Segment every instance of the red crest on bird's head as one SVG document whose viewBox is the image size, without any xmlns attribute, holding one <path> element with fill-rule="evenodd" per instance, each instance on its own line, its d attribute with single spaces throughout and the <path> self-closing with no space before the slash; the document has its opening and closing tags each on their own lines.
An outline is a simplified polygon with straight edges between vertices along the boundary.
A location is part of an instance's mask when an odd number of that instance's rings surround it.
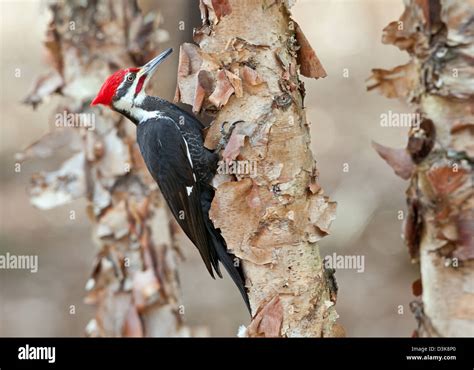
<svg viewBox="0 0 474 370">
<path fill-rule="evenodd" d="M 127 69 L 119 70 L 107 78 L 101 88 L 99 92 L 90 105 L 92 106 L 96 105 L 101 104 L 108 106 L 110 106 L 112 102 L 113 97 L 115 94 L 117 89 L 122 82 L 126 74 L 130 72 L 135 72 L 139 71 L 139 68 L 129 68 Z"/>
</svg>

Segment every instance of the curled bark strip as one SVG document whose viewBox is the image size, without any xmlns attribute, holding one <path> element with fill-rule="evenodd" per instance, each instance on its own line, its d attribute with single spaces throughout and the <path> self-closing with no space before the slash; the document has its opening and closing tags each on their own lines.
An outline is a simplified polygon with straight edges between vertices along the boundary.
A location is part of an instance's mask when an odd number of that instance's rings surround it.
<svg viewBox="0 0 474 370">
<path fill-rule="evenodd" d="M 300 71 L 303 76 L 310 78 L 323 78 L 327 76 L 327 74 L 319 59 L 310 44 L 300 27 L 296 22 L 295 26 L 296 38 L 298 43 L 300 47 L 297 53 L 298 57 L 297 58 L 298 64 L 300 64 Z"/>
<path fill-rule="evenodd" d="M 255 316 L 247 329 L 247 333 L 249 337 L 279 337 L 282 323 L 283 313 L 283 308 L 280 300 L 278 296 L 274 296 L 269 302 L 264 302 L 259 308 Z"/>
<path fill-rule="evenodd" d="M 398 176 L 405 180 L 409 179 L 413 171 L 414 166 L 411 158 L 409 154 L 406 149 L 395 149 L 386 147 L 372 141 L 372 145 L 379 155 L 385 160 Z"/>
</svg>

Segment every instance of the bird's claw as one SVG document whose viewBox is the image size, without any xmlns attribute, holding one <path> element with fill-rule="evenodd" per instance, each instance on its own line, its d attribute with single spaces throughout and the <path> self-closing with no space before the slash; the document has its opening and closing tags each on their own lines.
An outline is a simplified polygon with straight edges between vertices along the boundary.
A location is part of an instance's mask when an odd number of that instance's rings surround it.
<svg viewBox="0 0 474 370">
<path fill-rule="evenodd" d="M 220 129 L 221 137 L 221 138 L 215 150 L 216 153 L 218 153 L 227 146 L 233 131 L 238 123 L 245 122 L 242 120 L 237 120 L 239 121 L 234 121 L 226 131 L 225 126 L 228 122 L 227 121 L 223 122 Z"/>
</svg>

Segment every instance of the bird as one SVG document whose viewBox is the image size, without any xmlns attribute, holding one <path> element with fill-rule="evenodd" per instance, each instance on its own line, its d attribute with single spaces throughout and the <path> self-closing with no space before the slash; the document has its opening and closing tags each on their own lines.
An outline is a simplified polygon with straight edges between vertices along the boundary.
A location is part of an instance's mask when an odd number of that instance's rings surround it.
<svg viewBox="0 0 474 370">
<path fill-rule="evenodd" d="M 223 265 L 239 290 L 251 315 L 251 310 L 241 263 L 235 263 L 236 257 L 227 251 L 227 245 L 219 229 L 215 228 L 209 216 L 210 207 L 216 191 L 211 183 L 216 172 L 219 160 L 219 150 L 211 151 L 204 146 L 203 125 L 198 118 L 165 99 L 146 94 L 146 87 L 157 68 L 173 51 L 170 47 L 141 67 L 134 67 L 118 70 L 106 79 L 95 98 L 91 102 L 90 106 L 103 105 L 121 114 L 136 125 L 137 140 L 140 151 L 149 172 L 158 185 L 163 196 L 175 219 L 187 236 L 196 247 L 211 277 L 215 279 L 214 272 L 222 279 L 219 263 Z"/>
</svg>

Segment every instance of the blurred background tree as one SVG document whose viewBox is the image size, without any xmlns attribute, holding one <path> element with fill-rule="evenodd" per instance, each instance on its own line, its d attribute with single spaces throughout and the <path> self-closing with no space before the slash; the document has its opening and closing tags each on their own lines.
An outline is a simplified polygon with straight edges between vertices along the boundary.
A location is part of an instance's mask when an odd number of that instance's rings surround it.
<svg viewBox="0 0 474 370">
<path fill-rule="evenodd" d="M 419 263 L 421 279 L 413 281 L 413 292 L 418 298 L 412 302 L 411 307 L 418 322 L 414 336 L 451 336 L 474 337 L 474 189 L 473 185 L 474 153 L 474 29 L 472 22 L 474 7 L 473 1 L 447 0 L 411 0 L 406 2 L 406 8 L 399 20 L 391 23 L 384 29 L 383 41 L 409 53 L 411 61 L 392 70 L 373 70 L 372 83 L 369 89 L 376 88 L 389 98 L 401 98 L 412 104 L 419 116 L 413 120 L 406 149 L 392 149 L 376 144 L 375 148 L 400 177 L 410 180 L 407 196 L 408 213 L 405 220 L 403 235 L 413 262 Z"/>
</svg>

